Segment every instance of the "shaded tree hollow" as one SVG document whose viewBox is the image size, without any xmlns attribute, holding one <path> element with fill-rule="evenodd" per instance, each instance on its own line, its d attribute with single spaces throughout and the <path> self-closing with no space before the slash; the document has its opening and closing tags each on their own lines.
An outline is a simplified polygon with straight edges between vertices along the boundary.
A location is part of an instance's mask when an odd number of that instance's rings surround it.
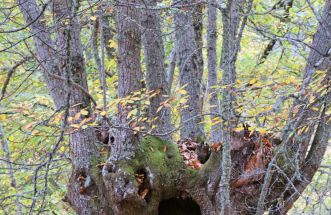
<svg viewBox="0 0 331 215">
<path fill-rule="evenodd" d="M 201 215 L 200 207 L 190 198 L 185 199 L 177 198 L 169 198 L 171 199 L 167 199 L 160 202 L 159 207 L 158 214 L 161 215 Z"/>
</svg>

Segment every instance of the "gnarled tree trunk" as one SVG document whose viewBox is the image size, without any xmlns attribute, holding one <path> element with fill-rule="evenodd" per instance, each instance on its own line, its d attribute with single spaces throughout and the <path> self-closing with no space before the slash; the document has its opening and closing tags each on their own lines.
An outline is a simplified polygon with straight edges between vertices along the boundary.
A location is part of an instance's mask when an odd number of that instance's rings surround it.
<svg viewBox="0 0 331 215">
<path fill-rule="evenodd" d="M 68 5 L 66 1 L 58 0 L 54 1 L 53 8 L 55 15 L 58 19 L 56 41 L 53 42 L 50 35 L 46 30 L 45 24 L 40 19 L 31 25 L 31 30 L 33 33 L 37 56 L 37 61 L 40 62 L 44 70 L 44 76 L 49 90 L 57 109 L 69 109 L 69 115 L 73 117 L 83 109 L 90 111 L 90 98 L 88 95 L 85 66 L 80 39 L 80 29 L 78 21 L 75 16 L 75 7 L 79 7 L 71 2 Z M 95 145 L 96 139 L 93 127 L 88 129 L 75 131 L 70 135 L 70 146 L 72 150 L 73 171 L 70 180 L 68 193 L 66 198 L 79 214 L 102 214 L 109 209 L 102 192 L 103 188 L 103 184 L 98 175 L 93 174 L 93 160 L 100 156 Z M 20 7 L 28 24 L 41 14 L 38 6 L 34 0 L 27 1 L 19 1 Z M 71 123 L 77 123 L 90 116 L 88 115 L 75 120 Z M 70 21 L 67 26 L 63 17 L 68 17 Z"/>
<path fill-rule="evenodd" d="M 99 161 L 99 153 L 95 145 L 96 141 L 95 133 L 93 128 L 77 130 L 70 134 L 70 146 L 72 151 L 73 171 L 71 176 L 67 198 L 78 214 L 114 214 L 118 215 L 145 214 L 172 214 L 179 210 L 184 214 L 216 215 L 221 212 L 225 214 L 261 214 L 270 208 L 272 214 L 285 214 L 311 180 L 321 161 L 331 132 L 330 117 L 324 114 L 330 107 L 330 68 L 328 52 L 330 47 L 322 30 L 331 28 L 330 1 L 326 3 L 321 26 L 315 36 L 312 47 L 319 52 L 312 51 L 309 57 L 299 100 L 293 105 L 301 107 L 295 116 L 290 115 L 281 144 L 275 144 L 270 137 L 261 135 L 257 131 L 249 135 L 245 132 L 236 133 L 231 130 L 234 117 L 234 106 L 233 85 L 236 80 L 235 62 L 238 51 L 238 34 L 239 22 L 243 16 L 239 11 L 242 1 L 228 1 L 227 11 L 223 11 L 223 46 L 221 68 L 223 72 L 223 85 L 227 86 L 223 93 L 221 111 L 227 124 L 223 124 L 222 138 L 224 145 L 215 147 L 208 161 L 199 170 L 186 167 L 177 144 L 151 136 L 145 136 L 132 130 L 128 114 L 133 108 L 120 101 L 118 108 L 119 112 L 114 144 L 112 145 L 111 154 L 101 172 L 96 166 Z M 78 6 L 73 1 L 68 5 L 61 0 L 54 1 L 54 10 L 56 18 L 67 17 L 69 21 L 69 27 L 62 19 L 58 19 L 56 38 L 53 42 L 42 21 L 31 22 L 41 13 L 35 0 L 19 1 L 22 12 L 33 33 L 38 61 L 42 63 L 46 83 L 57 108 L 69 109 L 70 116 L 74 116 L 82 110 L 91 111 L 91 98 L 88 93 L 84 60 L 81 48 L 79 23 L 76 14 Z M 156 12 L 148 9 L 140 21 L 141 2 L 134 0 L 126 0 L 116 6 L 116 26 L 118 42 L 118 95 L 123 101 L 129 96 L 143 88 L 141 66 L 140 68 L 141 32 L 139 25 L 143 20 L 144 27 L 155 30 L 157 36 L 161 33 Z M 199 66 L 197 60 L 195 38 L 192 16 L 183 3 L 175 15 L 176 33 L 180 72 L 180 83 L 185 86 L 189 96 L 188 107 L 181 110 L 182 138 L 190 138 L 198 141 L 203 134 L 200 113 L 200 93 Z M 162 88 L 165 81 L 163 50 L 155 51 L 163 48 L 162 39 L 154 37 L 151 31 L 144 34 L 145 54 L 151 58 L 146 59 L 147 73 L 153 77 L 146 86 L 151 90 Z M 328 69 L 322 78 L 325 87 L 317 94 L 315 102 L 307 102 L 306 91 L 314 92 L 309 87 L 316 69 Z M 300 134 L 299 125 L 307 125 L 307 132 L 299 139 Z M 317 119 L 312 125 L 307 120 L 307 113 Z M 307 155 L 303 160 L 296 160 L 297 154 L 303 152 Z M 213 8 L 209 5 L 211 25 L 214 21 Z M 153 76 L 160 76 L 160 83 L 154 85 Z M 78 123 L 88 116 L 82 116 L 71 123 Z M 210 67 L 209 72 L 214 77 L 215 69 Z M 167 86 L 161 91 L 161 95 L 167 93 Z M 162 99 L 153 102 L 154 109 Z M 211 62 L 216 52 L 211 49 Z M 147 47 L 147 40 L 155 45 Z M 209 32 L 210 39 L 214 38 L 213 32 Z M 210 47 L 215 46 L 215 41 L 211 41 Z M 155 1 L 146 3 L 154 5 Z M 168 125 L 168 121 L 163 122 Z"/>
</svg>

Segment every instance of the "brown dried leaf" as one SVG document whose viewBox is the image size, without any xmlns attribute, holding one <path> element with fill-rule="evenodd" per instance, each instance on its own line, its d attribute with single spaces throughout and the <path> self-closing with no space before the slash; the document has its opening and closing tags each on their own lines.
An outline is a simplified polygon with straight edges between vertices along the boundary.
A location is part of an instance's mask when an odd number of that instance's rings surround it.
<svg viewBox="0 0 331 215">
<path fill-rule="evenodd" d="M 200 169 L 202 165 L 200 162 L 201 161 L 195 160 L 194 159 L 191 163 L 192 168 L 196 169 Z"/>
<path fill-rule="evenodd" d="M 298 105 L 294 107 L 293 110 L 293 114 L 297 114 L 299 110 L 299 106 Z"/>
<path fill-rule="evenodd" d="M 189 160 L 190 158 L 190 153 L 189 152 L 185 152 L 182 154 L 185 160 Z"/>
<path fill-rule="evenodd" d="M 213 143 L 211 146 L 212 150 L 214 150 L 216 152 L 220 151 L 222 144 L 221 142 L 215 142 L 217 143 Z"/>
<path fill-rule="evenodd" d="M 142 199 L 146 199 L 145 198 L 147 195 L 149 191 L 148 188 L 146 188 L 141 192 L 139 194 Z"/>
</svg>

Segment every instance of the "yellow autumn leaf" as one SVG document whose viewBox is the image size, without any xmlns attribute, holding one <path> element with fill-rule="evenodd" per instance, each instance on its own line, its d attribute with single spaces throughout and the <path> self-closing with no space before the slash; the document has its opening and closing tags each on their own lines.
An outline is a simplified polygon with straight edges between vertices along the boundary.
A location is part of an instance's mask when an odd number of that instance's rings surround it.
<svg viewBox="0 0 331 215">
<path fill-rule="evenodd" d="M 66 147 L 62 146 L 59 148 L 59 152 L 65 152 L 65 148 Z"/>
<path fill-rule="evenodd" d="M 116 41 L 110 40 L 109 43 L 108 47 L 109 46 L 111 48 L 117 49 L 115 48 L 117 48 L 117 44 Z"/>
<path fill-rule="evenodd" d="M 133 114 L 134 116 L 137 112 L 137 111 L 135 108 L 134 110 L 130 111 L 127 116 L 128 120 Z"/>
<path fill-rule="evenodd" d="M 79 129 L 77 128 L 80 128 L 80 125 L 78 124 L 71 124 L 71 127 Z"/>
<path fill-rule="evenodd" d="M 142 100 L 138 97 L 132 97 L 131 100 L 133 101 L 137 101 Z"/>
<path fill-rule="evenodd" d="M 85 116 L 89 114 L 90 113 L 86 110 L 82 110 L 80 111 L 81 115 L 84 115 Z"/>
<path fill-rule="evenodd" d="M 49 102 L 46 98 L 42 97 L 38 97 L 38 102 L 42 105 L 47 105 L 45 106 L 49 105 Z"/>
<path fill-rule="evenodd" d="M 25 181 L 27 182 L 31 180 L 31 177 L 29 175 L 25 175 L 24 178 Z"/>
<path fill-rule="evenodd" d="M 262 112 L 264 112 L 272 109 L 273 106 L 270 106 L 263 108 Z"/>
<path fill-rule="evenodd" d="M 319 108 L 315 107 L 313 107 L 312 110 L 317 111 L 319 111 Z"/>
<path fill-rule="evenodd" d="M 33 130 L 31 134 L 34 136 L 35 135 L 37 135 L 41 133 L 37 130 Z"/>
<path fill-rule="evenodd" d="M 5 114 L 0 114 L 0 119 L 2 122 L 6 121 L 6 117 L 7 118 Z"/>
<path fill-rule="evenodd" d="M 263 129 L 259 129 L 259 131 L 261 134 L 265 134 L 267 131 L 267 129 L 265 128 L 261 128 Z"/>
<path fill-rule="evenodd" d="M 258 82 L 257 81 L 254 77 L 254 79 L 251 79 L 249 82 L 250 85 L 252 85 Z"/>
<path fill-rule="evenodd" d="M 186 104 L 188 100 L 184 97 L 179 100 L 179 104 Z"/>
<path fill-rule="evenodd" d="M 98 18 L 96 16 L 92 16 L 89 18 L 93 21 L 94 21 Z"/>
<path fill-rule="evenodd" d="M 236 80 L 237 84 L 241 85 L 243 82 L 240 80 L 238 79 Z"/>
<path fill-rule="evenodd" d="M 143 117 L 141 121 L 145 122 L 145 120 L 146 122 L 148 118 L 146 117 L 144 117 L 144 119 Z"/>
<path fill-rule="evenodd" d="M 159 106 L 156 112 L 157 113 L 161 111 L 163 107 L 164 106 Z"/>
<path fill-rule="evenodd" d="M 57 124 L 58 123 L 61 121 L 62 117 L 62 115 L 58 114 L 60 115 L 56 115 L 53 120 L 53 123 Z"/>
<path fill-rule="evenodd" d="M 159 117 L 154 117 L 151 121 L 153 122 L 157 120 L 158 118 Z"/>
<path fill-rule="evenodd" d="M 216 125 L 222 122 L 220 121 L 222 120 L 219 120 L 212 122 L 211 125 L 212 126 Z"/>
<path fill-rule="evenodd" d="M 75 114 L 74 119 L 77 120 L 80 118 L 81 114 L 80 112 L 79 112 Z"/>
<path fill-rule="evenodd" d="M 311 96 L 309 100 L 309 104 L 312 104 L 315 100 L 315 96 Z"/>
<path fill-rule="evenodd" d="M 103 95 L 101 94 L 96 94 L 96 97 L 99 99 L 103 99 Z"/>
<path fill-rule="evenodd" d="M 243 130 L 245 129 L 241 126 L 239 127 L 237 127 L 233 129 L 233 131 L 238 132 L 242 131 Z"/>
<path fill-rule="evenodd" d="M 178 92 L 179 94 L 183 95 L 187 94 L 187 91 L 183 89 L 179 89 Z"/>
</svg>

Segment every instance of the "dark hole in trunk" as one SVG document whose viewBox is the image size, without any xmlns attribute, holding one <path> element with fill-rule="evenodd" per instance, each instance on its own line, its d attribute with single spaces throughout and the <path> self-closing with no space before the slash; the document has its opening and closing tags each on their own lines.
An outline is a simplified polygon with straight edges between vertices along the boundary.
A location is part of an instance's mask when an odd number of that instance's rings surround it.
<svg viewBox="0 0 331 215">
<path fill-rule="evenodd" d="M 192 199 L 188 198 L 184 200 L 185 199 L 176 198 L 172 198 L 170 199 L 164 200 L 160 202 L 159 209 L 159 215 L 201 215 L 200 207 L 195 203 Z"/>
<path fill-rule="evenodd" d="M 137 181 L 139 185 L 138 194 L 148 203 L 150 202 L 151 196 L 151 191 L 148 177 L 146 171 L 144 169 L 140 169 L 135 173 L 136 181 Z"/>
</svg>

